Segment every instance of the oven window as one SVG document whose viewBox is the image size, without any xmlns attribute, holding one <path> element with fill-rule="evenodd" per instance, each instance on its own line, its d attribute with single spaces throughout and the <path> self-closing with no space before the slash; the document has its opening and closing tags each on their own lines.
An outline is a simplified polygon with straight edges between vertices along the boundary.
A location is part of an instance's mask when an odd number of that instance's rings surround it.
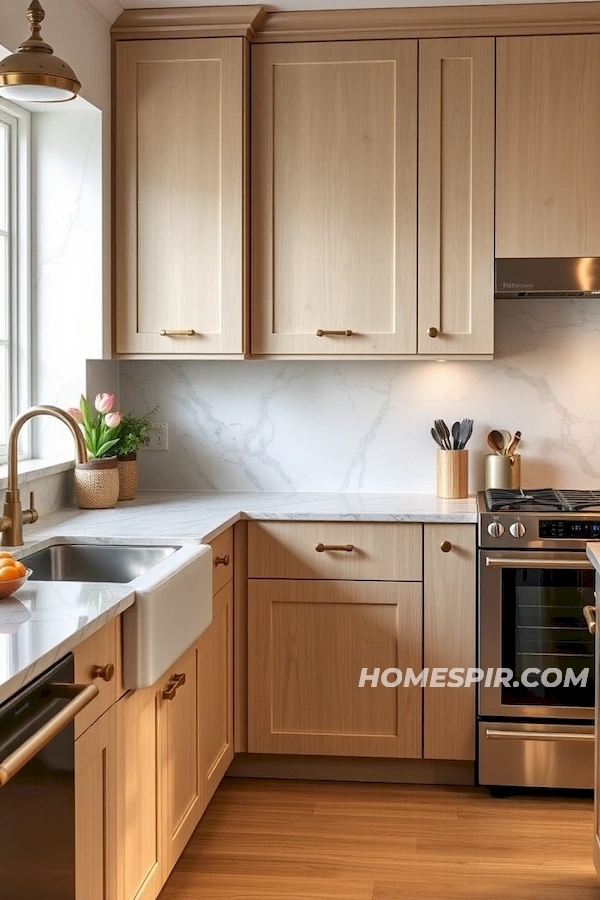
<svg viewBox="0 0 600 900">
<path fill-rule="evenodd" d="M 502 666 L 512 670 L 519 686 L 502 687 L 502 703 L 512 705 L 579 707 L 594 707 L 594 637 L 590 634 L 582 614 L 583 606 L 594 603 L 594 572 L 588 569 L 523 569 L 504 569 L 502 575 Z M 550 687 L 543 684 L 540 676 L 533 673 L 526 675 L 526 680 L 538 683 L 532 687 L 523 684 L 523 675 L 527 669 L 558 669 L 564 674 L 560 684 L 552 686 L 557 678 L 555 674 L 548 676 Z M 586 668 L 588 672 L 587 684 L 564 687 L 563 681 L 569 669 L 578 677 Z"/>
</svg>

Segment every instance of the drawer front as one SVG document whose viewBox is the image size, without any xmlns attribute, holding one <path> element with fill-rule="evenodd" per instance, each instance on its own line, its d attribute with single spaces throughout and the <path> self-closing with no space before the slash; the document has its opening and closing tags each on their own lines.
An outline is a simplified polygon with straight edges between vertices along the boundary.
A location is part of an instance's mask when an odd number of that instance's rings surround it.
<svg viewBox="0 0 600 900">
<path fill-rule="evenodd" d="M 250 578 L 363 580 L 402 581 L 420 581 L 422 577 L 422 528 L 421 524 L 393 523 L 284 522 L 250 522 L 248 530 L 248 565 Z"/>
<path fill-rule="evenodd" d="M 99 694 L 75 719 L 75 736 L 78 737 L 117 700 L 118 687 L 123 679 L 120 670 L 120 617 L 110 622 L 74 649 L 75 682 L 79 684 L 88 684 L 93 682 L 99 689 Z M 110 676 L 110 672 L 103 669 L 110 665 L 115 669 L 108 682 L 102 675 Z M 94 671 L 94 667 L 101 667 L 105 672 L 99 673 Z"/>
<path fill-rule="evenodd" d="M 230 528 L 212 541 L 211 545 L 213 553 L 213 597 L 233 578 L 233 529 Z"/>
</svg>

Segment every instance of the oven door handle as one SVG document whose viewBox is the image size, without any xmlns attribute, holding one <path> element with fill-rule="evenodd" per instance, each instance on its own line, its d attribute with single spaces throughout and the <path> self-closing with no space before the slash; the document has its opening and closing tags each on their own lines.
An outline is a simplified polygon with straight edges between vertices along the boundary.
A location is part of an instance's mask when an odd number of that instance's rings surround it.
<svg viewBox="0 0 600 900">
<path fill-rule="evenodd" d="M 583 614 L 588 627 L 589 632 L 593 635 L 595 635 L 597 626 L 596 621 L 596 613 L 597 611 L 596 606 L 586 605 L 583 609 Z"/>
<path fill-rule="evenodd" d="M 78 684 L 53 684 L 48 686 L 48 697 L 56 699 L 71 698 L 70 702 L 21 745 L 3 760 L 0 760 L 0 787 L 4 786 L 15 775 L 70 723 L 75 719 L 76 715 L 88 705 L 100 693 L 97 684 L 82 685 Z"/>
<path fill-rule="evenodd" d="M 525 557 L 521 558 L 515 557 L 485 557 L 485 567 L 497 568 L 540 569 L 594 569 L 592 562 L 585 556 L 578 559 L 568 559 L 564 560 L 550 559 L 543 559 L 532 557 Z"/>
<path fill-rule="evenodd" d="M 582 741 L 587 742 L 595 740 L 595 735 L 591 733 L 567 732 L 542 732 L 499 730 L 485 728 L 485 738 L 490 739 L 519 740 L 550 741 L 578 742 Z"/>
</svg>

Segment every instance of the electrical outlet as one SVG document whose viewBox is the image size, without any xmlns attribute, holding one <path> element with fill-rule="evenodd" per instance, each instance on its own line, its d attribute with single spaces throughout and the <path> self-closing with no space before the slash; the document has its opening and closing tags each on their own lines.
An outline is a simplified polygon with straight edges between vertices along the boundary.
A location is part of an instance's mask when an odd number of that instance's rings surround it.
<svg viewBox="0 0 600 900">
<path fill-rule="evenodd" d="M 144 449 L 151 451 L 168 451 L 168 423 L 157 422 L 151 434 L 149 445 Z"/>
</svg>

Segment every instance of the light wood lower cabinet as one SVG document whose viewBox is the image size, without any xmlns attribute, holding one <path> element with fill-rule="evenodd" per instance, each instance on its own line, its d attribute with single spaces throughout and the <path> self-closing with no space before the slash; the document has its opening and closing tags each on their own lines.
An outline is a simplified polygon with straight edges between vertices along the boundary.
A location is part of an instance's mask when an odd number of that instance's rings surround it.
<svg viewBox="0 0 600 900">
<path fill-rule="evenodd" d="M 116 707 L 112 705 L 75 743 L 75 766 L 76 896 L 77 900 L 114 900 L 117 896 L 117 772 Z"/>
<path fill-rule="evenodd" d="M 118 877 L 117 900 L 155 900 L 162 886 L 160 831 L 162 820 L 160 782 L 161 762 L 158 736 L 158 712 L 157 691 L 155 686 L 127 693 L 116 705 L 117 718 L 118 774 L 118 819 L 117 823 L 118 845 Z"/>
<path fill-rule="evenodd" d="M 160 683 L 157 699 L 159 714 L 158 728 L 162 762 L 160 775 L 162 800 L 162 811 L 160 827 L 163 856 L 163 882 L 171 871 L 195 828 L 203 812 L 203 786 L 200 768 L 201 752 L 201 737 L 199 715 L 200 641 L 197 641 L 172 667 Z"/>
<path fill-rule="evenodd" d="M 417 758 L 422 756 L 421 687 L 358 686 L 362 669 L 411 668 L 418 672 L 422 665 L 422 589 L 420 583 L 268 580 L 250 580 L 248 599 L 248 748 L 250 752 Z"/>
<path fill-rule="evenodd" d="M 435 668 L 471 668 L 476 666 L 476 532 L 474 524 L 425 524 L 424 529 L 424 665 L 431 670 Z M 461 760 L 475 760 L 476 689 L 474 684 L 469 687 L 427 687 L 424 692 L 424 757 L 428 759 Z"/>
<path fill-rule="evenodd" d="M 230 580 L 213 598 L 213 622 L 200 639 L 199 685 L 201 773 L 204 791 L 203 808 L 207 806 L 231 762 L 234 754 L 233 741 L 233 585 Z"/>
</svg>

